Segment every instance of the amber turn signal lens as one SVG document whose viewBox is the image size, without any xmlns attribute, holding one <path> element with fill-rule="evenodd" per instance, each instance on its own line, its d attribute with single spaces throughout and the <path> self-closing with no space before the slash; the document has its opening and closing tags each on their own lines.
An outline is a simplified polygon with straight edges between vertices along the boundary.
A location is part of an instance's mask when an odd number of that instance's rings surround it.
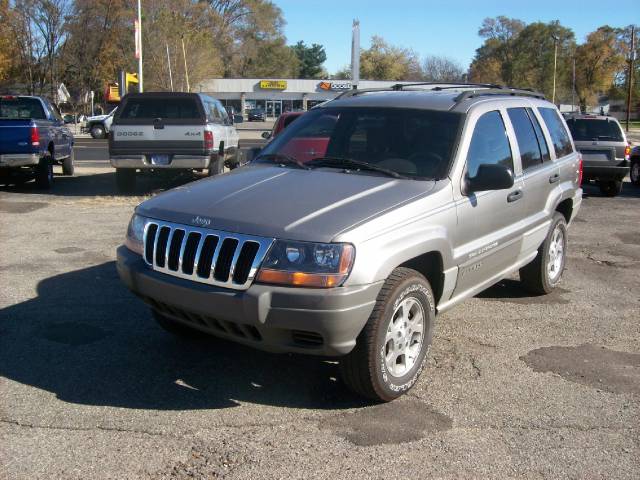
<svg viewBox="0 0 640 480">
<path fill-rule="evenodd" d="M 329 288 L 338 286 L 346 279 L 346 275 L 342 274 L 324 274 L 297 272 L 282 271 L 266 269 L 262 269 L 258 274 L 256 280 L 263 283 L 316 288 Z"/>
</svg>

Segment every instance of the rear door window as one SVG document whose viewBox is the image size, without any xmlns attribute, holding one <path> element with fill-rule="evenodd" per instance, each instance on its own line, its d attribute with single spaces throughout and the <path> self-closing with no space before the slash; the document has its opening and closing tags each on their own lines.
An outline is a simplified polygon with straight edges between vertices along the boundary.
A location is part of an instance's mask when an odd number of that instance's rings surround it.
<svg viewBox="0 0 640 480">
<path fill-rule="evenodd" d="M 549 131 L 553 144 L 557 158 L 573 153 L 573 149 L 570 137 L 560 118 L 559 114 L 555 108 L 550 108 L 544 107 L 538 109 Z"/>
<path fill-rule="evenodd" d="M 195 99 L 190 97 L 174 98 L 152 97 L 130 98 L 127 102 L 123 110 L 120 115 L 120 119 L 154 119 L 158 118 L 174 120 L 201 120 L 202 116 Z"/>
<path fill-rule="evenodd" d="M 508 168 L 513 172 L 513 163 L 512 154 L 504 123 L 500 112 L 496 111 L 492 111 L 484 114 L 479 118 L 476 124 L 467 156 L 467 172 L 469 177 L 472 178 L 476 176 L 479 166 L 483 164 L 495 164 L 502 165 Z"/>
<path fill-rule="evenodd" d="M 521 162 L 523 171 L 530 169 L 542 164 L 542 155 L 536 134 L 533 125 L 525 108 L 509 108 L 507 111 L 514 129 L 520 153 Z"/>
<path fill-rule="evenodd" d="M 567 124 L 575 141 L 591 141 L 595 140 L 608 141 L 624 142 L 621 129 L 619 125 L 616 121 L 607 119 L 579 119 L 571 119 L 567 120 Z"/>
<path fill-rule="evenodd" d="M 535 131 L 538 142 L 542 156 L 543 163 L 551 160 L 549 149 L 546 139 L 543 133 L 540 125 L 535 115 L 535 114 L 531 108 L 526 108 L 527 112 L 532 123 Z"/>
<path fill-rule="evenodd" d="M 30 119 L 43 120 L 47 118 L 43 107 L 40 101 L 36 98 L 20 97 L 0 97 L 0 118 L 5 119 Z"/>
</svg>

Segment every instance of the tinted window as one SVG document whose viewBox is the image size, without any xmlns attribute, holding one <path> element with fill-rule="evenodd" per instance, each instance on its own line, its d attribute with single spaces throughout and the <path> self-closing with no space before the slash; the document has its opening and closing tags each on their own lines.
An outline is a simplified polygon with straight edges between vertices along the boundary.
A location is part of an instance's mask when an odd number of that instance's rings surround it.
<svg viewBox="0 0 640 480">
<path fill-rule="evenodd" d="M 607 140 L 612 141 L 623 141 L 622 131 L 618 123 L 612 120 L 604 119 L 568 119 L 567 124 L 575 141 Z"/>
<path fill-rule="evenodd" d="M 543 161 L 550 161 L 551 157 L 550 156 L 548 145 L 539 123 L 532 109 L 528 107 L 526 110 L 533 125 L 541 152 Z"/>
<path fill-rule="evenodd" d="M 508 114 L 515 132 L 520 154 L 522 169 L 526 170 L 541 164 L 542 160 L 539 144 L 531 122 L 525 108 L 508 108 Z"/>
<path fill-rule="evenodd" d="M 549 131 L 555 149 L 556 157 L 559 158 L 573 152 L 571 141 L 568 133 L 562 122 L 558 112 L 555 108 L 539 108 L 539 111 Z"/>
<path fill-rule="evenodd" d="M 494 111 L 483 114 L 476 124 L 467 156 L 467 167 L 468 177 L 473 178 L 477 173 L 478 167 L 482 164 L 497 164 L 505 166 L 513 171 L 513 163 L 512 154 L 502 117 L 498 111 Z"/>
<path fill-rule="evenodd" d="M 121 119 L 153 119 L 157 118 L 170 119 L 202 119 L 195 99 L 187 97 L 181 98 L 149 98 L 130 98 L 127 102 L 120 116 Z"/>
<path fill-rule="evenodd" d="M 287 126 L 298 118 L 299 118 L 299 115 L 291 115 L 286 117 L 285 116 L 283 128 L 286 128 Z"/>
<path fill-rule="evenodd" d="M 0 118 L 7 119 L 46 119 L 45 112 L 39 100 L 34 98 L 16 97 L 0 97 Z"/>
<path fill-rule="evenodd" d="M 428 178 L 444 178 L 447 173 L 463 116 L 457 113 L 419 109 L 364 108 L 319 108 L 304 114 L 279 134 L 263 151 L 264 155 L 281 153 L 302 162 L 325 156 L 345 158 L 373 164 L 409 177 Z"/>
</svg>

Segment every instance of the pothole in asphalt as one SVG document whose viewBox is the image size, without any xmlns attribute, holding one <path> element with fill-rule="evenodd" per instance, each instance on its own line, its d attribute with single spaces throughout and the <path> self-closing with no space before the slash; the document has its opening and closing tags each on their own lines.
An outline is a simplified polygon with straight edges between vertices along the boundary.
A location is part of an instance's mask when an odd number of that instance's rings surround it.
<svg viewBox="0 0 640 480">
<path fill-rule="evenodd" d="M 554 372 L 566 380 L 613 393 L 640 393 L 640 354 L 611 350 L 601 346 L 587 344 L 578 346 L 561 346 L 543 347 L 529 352 L 526 356 L 520 357 L 534 372 Z"/>
<path fill-rule="evenodd" d="M 428 405 L 416 399 L 406 397 L 392 402 L 361 409 L 353 413 L 337 415 L 322 420 L 319 424 L 321 429 L 327 429 L 353 443 L 360 446 L 369 446 L 385 444 L 397 444 L 416 441 L 429 434 L 452 429 L 452 418 L 438 412 Z"/>
<path fill-rule="evenodd" d="M 46 207 L 49 204 L 45 202 L 12 202 L 2 201 L 0 204 L 0 212 L 5 213 L 16 214 L 29 213 Z"/>
<path fill-rule="evenodd" d="M 62 323 L 56 323 L 48 324 L 41 333 L 41 337 L 54 342 L 72 346 L 79 346 L 95 342 L 102 339 L 108 335 L 108 332 L 98 327 L 87 324 L 75 322 L 64 322 Z"/>
<path fill-rule="evenodd" d="M 64 247 L 53 250 L 57 253 L 61 254 L 65 254 L 76 253 L 85 251 L 85 249 L 78 247 L 71 246 L 69 247 Z"/>
</svg>

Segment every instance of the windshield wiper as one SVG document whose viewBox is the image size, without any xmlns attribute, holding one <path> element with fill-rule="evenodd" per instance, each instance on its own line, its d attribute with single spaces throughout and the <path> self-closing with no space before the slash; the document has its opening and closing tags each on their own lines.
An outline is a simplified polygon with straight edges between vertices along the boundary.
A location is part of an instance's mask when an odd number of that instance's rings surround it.
<svg viewBox="0 0 640 480">
<path fill-rule="evenodd" d="M 335 167 L 344 168 L 348 170 L 365 170 L 378 172 L 396 178 L 406 179 L 407 177 L 389 169 L 365 162 L 342 157 L 324 156 L 326 157 L 319 157 L 307 162 L 307 166 L 316 168 L 319 167 Z"/>
<path fill-rule="evenodd" d="M 260 160 L 269 161 L 278 164 L 281 166 L 294 165 L 301 169 L 310 170 L 311 168 L 293 157 L 285 154 L 277 153 L 270 154 L 266 154 L 260 155 L 252 161 L 259 162 Z"/>
</svg>

